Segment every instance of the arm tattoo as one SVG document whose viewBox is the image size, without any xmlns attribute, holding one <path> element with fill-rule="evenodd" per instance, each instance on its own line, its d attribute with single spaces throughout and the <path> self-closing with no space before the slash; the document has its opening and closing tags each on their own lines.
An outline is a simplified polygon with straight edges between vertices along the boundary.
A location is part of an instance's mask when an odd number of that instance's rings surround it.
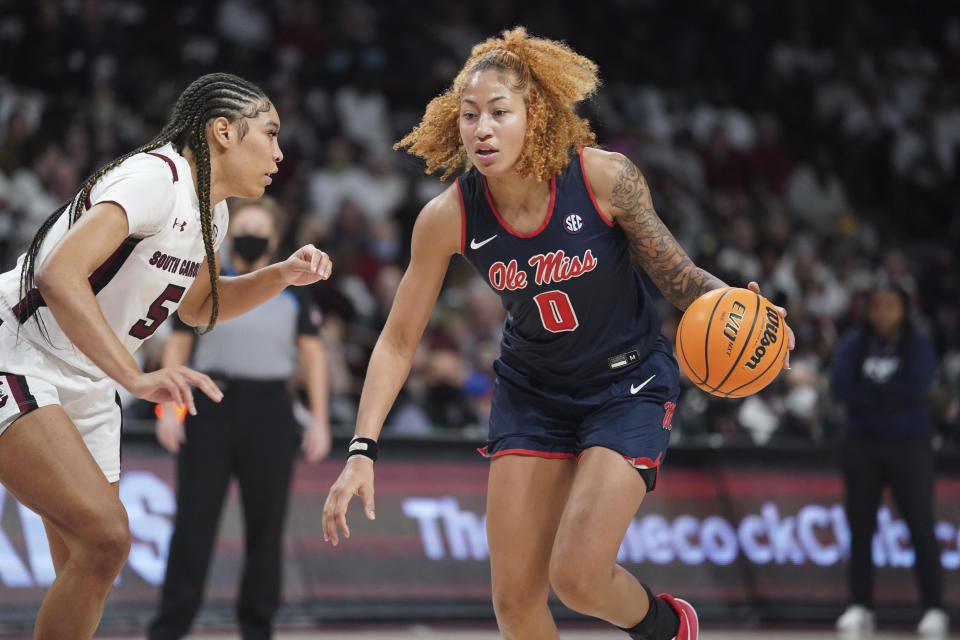
<svg viewBox="0 0 960 640">
<path fill-rule="evenodd" d="M 644 177 L 633 163 L 625 158 L 620 161 L 621 168 L 611 195 L 611 204 L 622 212 L 617 219 L 627 238 L 634 264 L 643 269 L 650 277 L 664 296 L 673 304 L 683 311 L 694 300 L 707 291 L 724 286 L 723 282 L 695 265 L 657 215 Z"/>
</svg>

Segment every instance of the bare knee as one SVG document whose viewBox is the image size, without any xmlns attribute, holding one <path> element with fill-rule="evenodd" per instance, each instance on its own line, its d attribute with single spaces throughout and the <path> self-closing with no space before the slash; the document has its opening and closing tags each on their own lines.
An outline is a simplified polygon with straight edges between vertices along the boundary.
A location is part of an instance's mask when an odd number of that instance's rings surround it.
<svg viewBox="0 0 960 640">
<path fill-rule="evenodd" d="M 99 514 L 79 533 L 77 546 L 71 550 L 70 561 L 79 563 L 90 578 L 112 582 L 125 563 L 129 553 L 131 542 L 129 527 L 125 511 L 120 506 L 120 510 L 113 510 L 108 514 Z"/>
<path fill-rule="evenodd" d="M 111 581 L 120 572 L 128 557 L 131 544 L 131 539 L 128 527 L 125 520 L 122 524 L 114 524 L 109 527 L 104 528 L 95 548 L 99 563 L 99 569 L 104 576 L 109 576 Z"/>
<path fill-rule="evenodd" d="M 509 628 L 524 624 L 540 608 L 547 608 L 548 590 L 545 584 L 542 588 L 532 588 L 528 585 L 518 583 L 506 584 L 494 584 L 493 591 L 493 604 L 497 619 L 501 627 Z"/>
<path fill-rule="evenodd" d="M 583 614 L 594 615 L 601 609 L 604 590 L 601 586 L 604 579 L 604 569 L 599 567 L 597 563 L 577 554 L 555 551 L 550 563 L 550 583 L 560 600 L 569 608 Z"/>
</svg>

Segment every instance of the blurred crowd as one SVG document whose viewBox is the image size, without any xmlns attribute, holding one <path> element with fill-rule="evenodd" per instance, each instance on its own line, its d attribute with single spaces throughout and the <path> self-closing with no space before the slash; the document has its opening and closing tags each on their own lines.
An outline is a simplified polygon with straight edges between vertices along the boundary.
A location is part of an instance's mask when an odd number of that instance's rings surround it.
<svg viewBox="0 0 960 640">
<path fill-rule="evenodd" d="M 311 290 L 322 310 L 335 430 L 350 431 L 367 361 L 403 272 L 413 221 L 421 207 L 446 186 L 390 146 L 416 123 L 428 99 L 445 89 L 474 44 L 506 27 L 524 23 L 533 33 L 563 40 L 598 63 L 606 86 L 583 108 L 604 147 L 627 154 L 646 173 L 657 211 L 697 264 L 736 286 L 756 279 L 765 295 L 786 308 L 798 341 L 789 369 L 763 392 L 742 401 L 715 399 L 688 385 L 679 402 L 675 441 L 720 445 L 831 441 L 840 419 L 826 389 L 830 357 L 839 334 L 862 319 L 866 291 L 886 278 L 910 291 L 916 316 L 935 341 L 941 380 L 930 402 L 944 444 L 956 430 L 960 354 L 960 16 L 947 14 L 946 3 L 728 0 L 612 0 L 572 13 L 544 0 L 495 0 L 477 5 L 431 1 L 401 5 L 369 0 L 232 0 L 155 3 L 144 0 L 40 0 L 29 4 L 0 2 L 0 267 L 9 269 L 44 218 L 69 198 L 82 177 L 160 130 L 179 91 L 200 73 L 226 69 L 263 85 L 279 109 L 284 160 L 270 192 L 285 209 L 284 247 L 313 242 L 334 257 L 335 277 Z M 387 422 L 387 434 L 483 436 L 503 313 L 498 299 L 462 260 L 455 258 L 407 383 Z M 664 332 L 672 339 L 680 314 L 660 298 Z M 142 355 L 150 367 L 156 344 Z"/>
</svg>

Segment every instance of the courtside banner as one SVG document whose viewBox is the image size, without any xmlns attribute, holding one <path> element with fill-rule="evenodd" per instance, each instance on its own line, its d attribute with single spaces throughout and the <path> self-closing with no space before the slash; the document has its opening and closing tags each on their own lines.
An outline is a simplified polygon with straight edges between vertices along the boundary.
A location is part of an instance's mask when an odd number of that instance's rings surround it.
<svg viewBox="0 0 960 640">
<path fill-rule="evenodd" d="M 650 494 L 631 524 L 620 549 L 619 560 L 656 589 L 733 608 L 764 604 L 842 604 L 846 597 L 846 569 L 849 532 L 842 504 L 842 483 L 838 474 L 825 470 L 730 468 L 695 469 L 667 465 L 662 472 L 657 490 Z M 376 521 L 367 521 L 356 497 L 347 516 L 353 535 L 336 547 L 323 542 L 320 523 L 324 497 L 342 467 L 341 460 L 312 465 L 297 463 L 286 537 L 284 602 L 310 610 L 310 603 L 323 603 L 328 614 L 337 602 L 350 603 L 343 617 L 362 616 L 401 602 L 436 606 L 437 615 L 463 604 L 490 605 L 489 566 L 485 529 L 485 496 L 488 462 L 479 458 L 472 462 L 381 461 L 376 464 Z M 175 507 L 174 460 L 167 455 L 124 455 L 120 494 L 128 513 L 133 540 L 129 559 L 109 599 L 108 615 L 134 603 L 141 608 L 156 603 L 163 574 Z M 42 521 L 0 488 L 0 612 L 37 605 L 54 576 Z M 913 572 L 914 555 L 905 524 L 893 508 L 880 507 L 874 547 L 877 605 L 910 605 L 916 602 Z M 243 537 L 239 501 L 234 487 L 225 506 L 207 590 L 208 602 L 232 603 L 243 559 Z M 937 482 L 937 530 L 946 581 L 945 602 L 960 601 L 960 478 L 946 477 Z"/>
</svg>

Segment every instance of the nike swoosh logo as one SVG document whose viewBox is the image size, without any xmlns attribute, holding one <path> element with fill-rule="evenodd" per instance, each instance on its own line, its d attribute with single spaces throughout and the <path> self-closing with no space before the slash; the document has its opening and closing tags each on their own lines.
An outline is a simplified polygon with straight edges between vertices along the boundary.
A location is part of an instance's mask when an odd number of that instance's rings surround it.
<svg viewBox="0 0 960 640">
<path fill-rule="evenodd" d="M 471 239 L 470 245 L 471 249 L 475 250 L 480 248 L 491 241 L 496 238 L 498 234 L 497 234 L 478 243 L 475 238 Z"/>
<path fill-rule="evenodd" d="M 653 374 L 648 379 L 636 386 L 631 385 L 630 392 L 633 396 L 646 386 L 657 374 Z"/>
</svg>

